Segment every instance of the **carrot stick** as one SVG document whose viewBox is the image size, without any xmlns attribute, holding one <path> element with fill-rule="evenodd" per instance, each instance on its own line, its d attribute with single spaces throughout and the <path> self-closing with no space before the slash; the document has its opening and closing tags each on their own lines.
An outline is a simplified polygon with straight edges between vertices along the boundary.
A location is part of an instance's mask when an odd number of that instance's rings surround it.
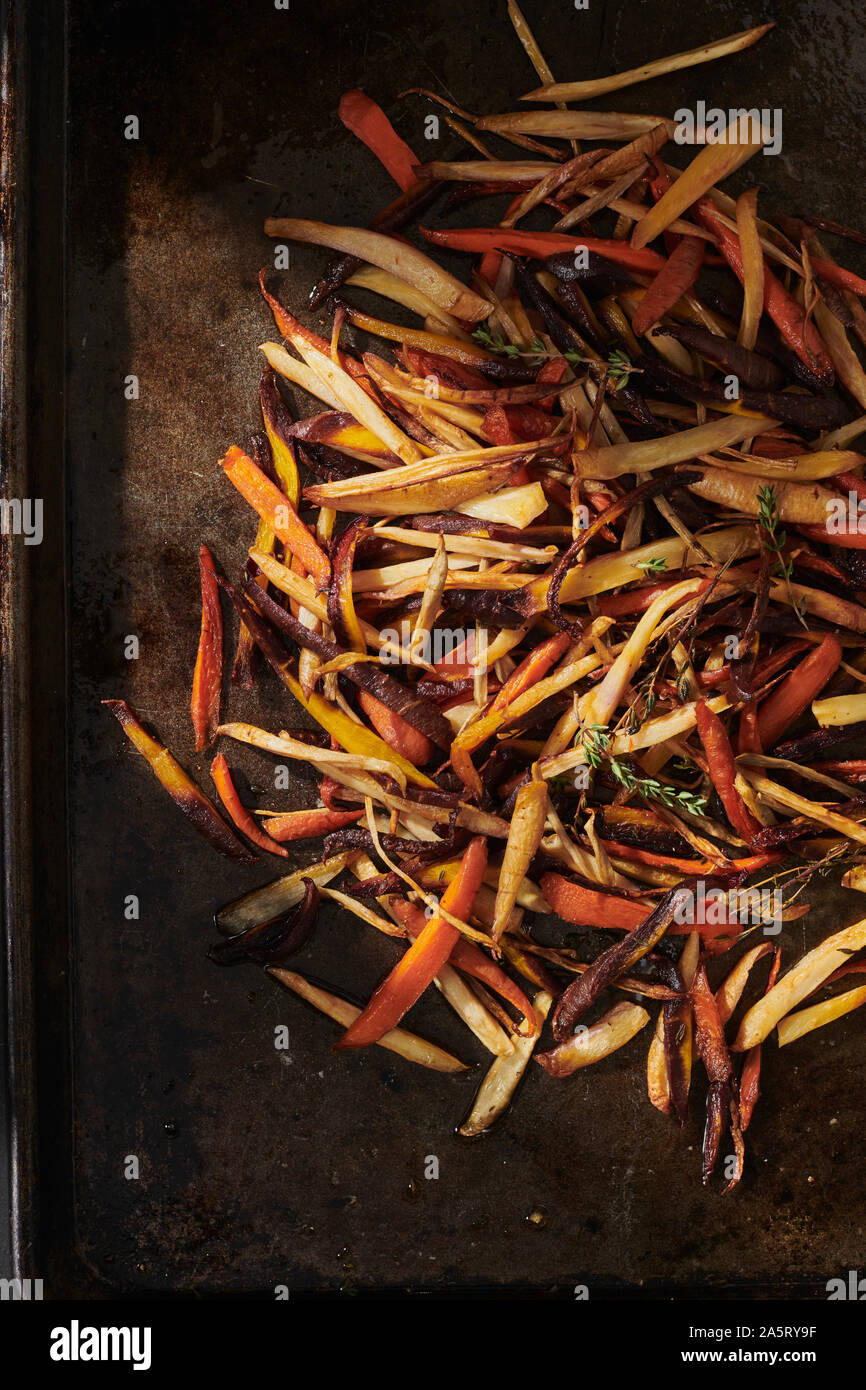
<svg viewBox="0 0 866 1390">
<path fill-rule="evenodd" d="M 534 1015 L 530 1001 L 520 988 L 496 962 L 492 960 L 475 944 L 461 937 L 456 943 L 449 958 L 449 964 L 481 982 L 515 1007 L 525 1020 L 518 1030 L 524 1034 L 535 1030 Z M 407 900 L 394 897 L 390 901 L 389 908 L 411 937 L 416 938 L 426 926 L 427 920 L 423 910 Z"/>
<path fill-rule="evenodd" d="M 732 141 L 704 145 L 679 177 L 644 215 L 634 227 L 631 240 L 633 247 L 642 248 L 657 237 L 710 189 L 755 155 L 761 147 L 761 140 Z"/>
<path fill-rule="evenodd" d="M 704 261 L 704 242 L 696 237 L 683 236 L 646 291 L 632 321 L 633 332 L 637 335 L 645 334 L 696 282 Z"/>
<path fill-rule="evenodd" d="M 284 849 L 262 830 L 249 812 L 243 805 L 233 781 L 229 767 L 224 756 L 220 754 L 214 758 L 211 767 L 211 776 L 220 798 L 234 825 L 256 845 L 267 852 L 285 857 L 289 857 L 289 851 Z"/>
<path fill-rule="evenodd" d="M 811 320 L 807 320 L 804 311 L 765 264 L 763 280 L 763 308 L 776 325 L 785 341 L 818 378 L 829 383 L 834 377 L 833 365 L 823 341 Z M 720 252 L 742 284 L 746 284 L 742 247 L 738 235 L 718 220 L 715 206 L 710 198 L 704 196 L 696 205 L 697 218 L 716 237 Z"/>
<path fill-rule="evenodd" d="M 292 340 L 299 338 L 308 345 L 330 356 L 331 352 L 331 343 L 299 322 L 267 289 L 265 283 L 266 269 L 261 269 L 258 277 L 261 294 L 270 307 L 276 324 L 283 337 Z M 361 363 L 350 354 L 340 351 L 337 355 L 339 365 L 365 389 L 369 389 L 369 394 L 374 394 L 367 372 Z"/>
<path fill-rule="evenodd" d="M 358 698 L 360 705 L 383 740 L 392 748 L 415 766 L 424 766 L 433 755 L 434 747 L 431 741 L 399 715 L 367 691 L 359 689 Z"/>
<path fill-rule="evenodd" d="M 745 1055 L 740 1080 L 740 1106 L 741 1128 L 744 1133 L 751 1121 L 755 1106 L 760 1096 L 760 1081 L 762 1050 L 762 1044 L 755 1044 Z M 765 994 L 770 992 L 777 980 L 781 959 L 781 948 L 776 948 L 773 962 L 770 971 Z"/>
<path fill-rule="evenodd" d="M 797 530 L 808 538 L 819 542 L 843 548 L 866 549 L 866 534 L 855 530 L 836 531 L 832 532 L 825 526 L 814 524 L 797 526 Z"/>
<path fill-rule="evenodd" d="M 647 850 L 607 839 L 600 839 L 601 846 L 613 857 L 684 874 L 723 874 L 717 865 L 708 860 L 694 860 Z M 729 870 L 732 875 L 742 872 L 751 873 L 769 863 L 776 862 L 779 856 L 774 853 L 766 853 L 729 861 Z"/>
<path fill-rule="evenodd" d="M 379 160 L 401 189 L 406 192 L 418 182 L 412 168 L 419 162 L 411 149 L 396 132 L 384 112 L 378 104 L 359 90 L 353 89 L 343 94 L 338 107 L 338 115 L 345 126 L 364 143 Z"/>
<path fill-rule="evenodd" d="M 741 194 L 736 203 L 736 220 L 743 266 L 744 300 L 738 337 L 739 344 L 749 350 L 754 349 L 763 310 L 765 266 L 757 220 L 757 203 L 758 189 L 753 187 Z"/>
<path fill-rule="evenodd" d="M 741 837 L 749 843 L 761 827 L 759 823 L 749 810 L 736 787 L 736 767 L 733 750 L 723 722 L 715 712 L 711 711 L 705 700 L 699 700 L 696 709 L 698 733 L 707 756 L 710 777 L 720 797 L 730 824 Z"/>
<path fill-rule="evenodd" d="M 572 252 L 579 247 L 583 247 L 627 268 L 641 272 L 655 273 L 666 263 L 662 256 L 648 249 L 637 249 L 627 243 L 612 239 L 546 232 L 512 231 L 494 228 L 446 229 L 428 229 L 421 226 L 420 231 L 431 243 L 459 250 L 478 253 L 493 249 L 543 259 L 557 252 Z"/>
<path fill-rule="evenodd" d="M 579 925 L 597 928 L 632 931 L 647 919 L 651 910 L 644 904 L 592 889 L 570 881 L 554 871 L 541 876 L 540 886 L 543 895 L 555 913 L 566 921 Z M 667 930 L 672 934 L 687 934 L 697 929 L 703 937 L 713 937 L 733 926 L 739 932 L 739 924 L 736 920 L 732 922 L 706 923 L 679 923 L 674 920 Z M 709 873 L 709 867 L 705 861 L 696 861 L 698 873 Z"/>
<path fill-rule="evenodd" d="M 757 722 L 758 714 L 757 704 L 756 700 L 751 700 L 743 707 L 740 717 L 737 748 L 739 754 L 750 753 L 763 754 L 763 746 L 759 735 Z"/>
<path fill-rule="evenodd" d="M 363 810 L 354 811 L 329 809 L 327 805 L 320 808 L 290 812 L 267 818 L 267 833 L 271 839 L 283 843 L 310 838 L 315 838 L 355 823 L 366 814 Z M 339 789 L 339 784 L 333 783 L 334 787 Z"/>
<path fill-rule="evenodd" d="M 440 913 L 436 913 L 412 943 L 404 955 L 373 995 L 363 1011 L 334 1046 L 335 1050 L 363 1047 L 375 1042 L 385 1033 L 396 1026 L 448 961 L 461 933 Z M 485 837 L 475 837 L 464 852 L 459 872 L 445 890 L 441 900 L 442 909 L 464 921 L 470 913 L 487 864 L 487 845 Z"/>
<path fill-rule="evenodd" d="M 835 635 L 827 634 L 822 641 L 761 703 L 757 718 L 757 735 L 763 748 L 772 748 L 788 727 L 811 703 L 838 668 L 842 658 L 842 647 Z"/>
<path fill-rule="evenodd" d="M 559 632 L 536 647 L 510 675 L 496 696 L 487 712 L 479 719 L 465 727 L 455 739 L 451 749 L 451 762 L 453 770 L 477 797 L 482 793 L 481 781 L 470 755 L 472 750 L 478 747 L 495 732 L 507 715 L 509 704 L 541 679 L 571 643 L 570 634 Z"/>
<path fill-rule="evenodd" d="M 823 258 L 811 257 L 811 263 L 815 273 L 832 284 L 842 289 L 847 290 L 860 297 L 866 296 L 866 280 L 849 270 Z"/>
<path fill-rule="evenodd" d="M 299 559 L 321 588 L 327 587 L 330 576 L 329 561 L 297 514 L 286 497 L 266 476 L 246 454 L 236 446 L 231 446 L 221 463 L 226 475 L 241 494 L 289 550 Z"/>
<path fill-rule="evenodd" d="M 180 765 L 169 751 L 146 731 L 131 706 L 125 700 L 104 700 L 103 704 L 107 706 L 117 719 L 136 750 L 145 758 L 154 774 L 172 799 L 201 835 L 222 854 L 236 862 L 250 865 L 258 862 L 257 857 L 238 838 L 222 818 L 211 802 Z"/>
<path fill-rule="evenodd" d="M 220 703 L 223 667 L 223 626 L 215 566 L 211 553 L 206 545 L 201 545 L 199 553 L 199 563 L 202 603 L 201 631 L 193 679 L 191 701 L 191 717 L 196 736 L 196 752 L 201 751 L 214 741 L 220 720 Z"/>
</svg>

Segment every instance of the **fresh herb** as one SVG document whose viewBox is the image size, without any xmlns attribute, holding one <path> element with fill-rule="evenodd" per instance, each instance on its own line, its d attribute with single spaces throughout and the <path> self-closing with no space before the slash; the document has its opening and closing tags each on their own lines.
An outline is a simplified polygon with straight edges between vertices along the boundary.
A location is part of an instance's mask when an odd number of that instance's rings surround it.
<svg viewBox="0 0 866 1390">
<path fill-rule="evenodd" d="M 776 556 L 778 571 L 783 579 L 789 582 L 793 571 L 793 562 L 784 558 L 783 552 L 787 539 L 786 532 L 782 529 L 775 487 L 770 483 L 760 486 L 757 494 L 759 507 L 758 520 L 765 533 L 765 546 Z"/>
<path fill-rule="evenodd" d="M 493 333 L 484 325 L 480 325 L 473 332 L 473 338 L 484 348 L 508 357 L 522 357 L 534 360 L 561 357 L 572 367 L 580 367 L 592 364 L 603 365 L 574 349 L 550 352 L 540 337 L 534 338 L 528 350 L 524 350 L 509 342 L 499 333 Z M 604 365 L 607 381 L 614 391 L 621 390 L 631 374 L 642 370 L 633 366 L 626 353 L 621 349 L 613 349 Z"/>
<path fill-rule="evenodd" d="M 667 568 L 667 562 L 665 558 L 661 556 L 656 556 L 640 562 L 637 562 L 635 567 L 643 571 L 650 576 L 658 576 L 665 572 Z"/>
<path fill-rule="evenodd" d="M 648 800 L 655 800 L 672 810 L 683 810 L 694 815 L 704 815 L 706 811 L 706 799 L 690 791 L 664 784 L 653 778 L 639 776 L 629 764 L 610 753 L 611 734 L 603 725 L 590 725 L 583 730 L 581 738 L 582 747 L 588 764 L 598 771 L 606 764 L 611 775 L 626 791 L 637 794 Z"/>
<path fill-rule="evenodd" d="M 793 594 L 791 584 L 794 566 L 793 560 L 785 558 L 783 553 L 787 540 L 786 532 L 782 529 L 775 487 L 771 484 L 763 484 L 757 492 L 759 509 L 758 522 L 764 533 L 764 546 L 775 556 L 777 572 L 785 584 L 789 602 L 801 624 L 807 627 L 805 615 L 805 598 L 796 599 Z"/>
<path fill-rule="evenodd" d="M 692 680 L 690 671 L 688 666 L 684 666 L 677 677 L 676 686 L 677 696 L 681 704 L 689 703 L 692 698 Z"/>
<path fill-rule="evenodd" d="M 484 347 L 490 350 L 509 357 L 524 356 L 537 356 L 539 353 L 524 353 L 517 345 L 510 343 L 500 334 L 493 334 L 486 326 L 481 325 L 473 331 L 473 337 Z M 542 353 L 544 351 L 543 344 L 541 344 Z"/>
<path fill-rule="evenodd" d="M 628 383 L 628 379 L 631 374 L 641 370 L 632 366 L 629 356 L 621 349 L 615 349 L 609 354 L 607 377 L 613 391 L 619 391 Z"/>
</svg>

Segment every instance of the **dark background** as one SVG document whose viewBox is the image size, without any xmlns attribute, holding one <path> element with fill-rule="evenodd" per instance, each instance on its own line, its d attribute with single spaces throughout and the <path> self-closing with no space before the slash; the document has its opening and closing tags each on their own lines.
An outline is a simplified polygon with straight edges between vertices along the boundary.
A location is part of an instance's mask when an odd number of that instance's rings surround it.
<svg viewBox="0 0 866 1390">
<path fill-rule="evenodd" d="M 332 1056 L 335 1027 L 250 968 L 221 972 L 204 960 L 213 909 L 275 874 L 273 865 L 247 871 L 220 860 L 184 822 L 98 701 L 127 697 L 206 786 L 208 760 L 194 757 L 187 698 L 197 640 L 197 547 L 203 539 L 233 571 L 253 535 L 250 514 L 221 476 L 215 461 L 257 426 L 258 343 L 276 335 L 254 281 L 273 253 L 260 225 L 274 211 L 361 224 L 394 195 L 388 176 L 336 120 L 340 92 L 360 85 L 379 101 L 423 159 L 454 150 L 453 136 L 424 141 L 425 101 L 397 96 L 408 85 L 432 86 L 472 111 L 506 110 L 537 81 L 500 3 L 445 0 L 419 10 L 373 0 L 293 0 L 285 13 L 266 0 L 142 6 L 71 1 L 66 30 L 32 19 L 31 139 L 29 464 L 48 511 L 50 536 L 30 563 L 31 792 L 13 854 L 29 853 L 35 876 L 12 932 L 19 976 L 32 946 L 34 993 L 19 992 L 15 1054 L 21 1095 L 20 1226 L 24 1272 L 46 1279 L 46 1295 L 269 1294 L 282 1283 L 296 1290 L 444 1289 L 558 1292 L 586 1282 L 593 1293 L 823 1296 L 825 1280 L 864 1265 L 862 1018 L 856 1014 L 782 1052 L 766 1047 L 763 1098 L 750 1132 L 746 1181 L 733 1197 L 699 1186 L 700 1104 L 684 1134 L 647 1104 L 643 1072 L 649 1032 L 590 1072 L 556 1085 L 532 1066 L 516 1107 L 488 1138 L 469 1144 L 455 1136 L 488 1055 L 437 999 L 422 1000 L 409 1023 L 477 1064 L 469 1080 L 442 1079 L 382 1052 Z M 785 141 L 778 158 L 757 158 L 739 178 L 764 184 L 767 203 L 860 224 L 864 49 L 860 9 L 849 0 L 813 5 L 591 1 L 589 10 L 528 0 L 523 8 L 558 79 L 612 72 L 777 17 L 781 26 L 749 52 L 615 94 L 600 105 L 670 115 L 681 104 L 781 106 Z M 355 919 L 328 913 L 297 966 L 346 991 L 366 995 L 398 952 Z M 822 885 L 809 918 L 785 928 L 785 959 L 861 914 L 863 898 Z M 253 805 L 304 805 L 311 783 L 275 794 L 270 761 L 230 749 Z M 232 715 L 279 726 L 285 698 L 267 678 L 256 696 L 232 694 Z M 282 292 L 301 311 L 324 253 L 295 247 Z M 289 1057 L 273 1049 L 275 1025 L 290 1028 Z M 140 896 L 140 921 L 123 920 L 126 895 Z M 140 660 L 123 659 L 124 635 L 140 637 Z M 122 138 L 126 115 L 139 116 L 140 140 Z M 139 1156 L 141 1180 L 123 1178 L 127 1154 Z M 140 400 L 124 401 L 123 379 L 138 376 Z M 424 1180 L 425 1156 L 439 1157 L 440 1180 Z M 56 61 L 68 52 L 66 99 Z"/>
</svg>

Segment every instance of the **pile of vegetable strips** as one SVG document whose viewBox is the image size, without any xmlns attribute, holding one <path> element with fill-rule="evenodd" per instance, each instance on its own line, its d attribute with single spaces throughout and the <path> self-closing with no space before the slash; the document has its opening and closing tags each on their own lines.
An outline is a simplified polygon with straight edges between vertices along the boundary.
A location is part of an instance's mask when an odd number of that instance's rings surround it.
<svg viewBox="0 0 866 1390">
<path fill-rule="evenodd" d="M 338 115 L 395 180 L 400 193 L 363 228 L 272 217 L 267 234 L 331 251 L 311 300 L 324 333 L 304 325 L 282 302 L 271 274 L 259 278 L 276 330 L 262 346 L 261 433 L 221 459 L 222 472 L 259 519 L 243 572 L 231 582 L 201 547 L 202 626 L 190 706 L 198 752 L 222 740 L 210 772 L 223 813 L 121 700 L 106 702 L 170 795 L 217 850 L 243 865 L 309 840 L 308 863 L 221 909 L 214 963 L 253 962 L 341 1026 L 335 1050 L 378 1045 L 443 1074 L 466 1071 L 463 1061 L 402 1027 L 407 1012 L 432 985 L 493 1057 L 461 1133 L 479 1135 L 503 1113 L 532 1058 L 554 1079 L 604 1059 L 646 1029 L 649 1101 L 685 1125 L 695 1062 L 706 1072 L 705 1184 L 728 1143 L 727 1191 L 741 1179 L 745 1134 L 758 1099 L 762 1046 L 774 1029 L 782 1046 L 866 1003 L 865 918 L 797 958 L 784 926 L 809 911 L 802 894 L 815 875 L 839 870 L 847 887 L 866 890 L 866 766 L 847 749 L 866 729 L 866 478 L 854 442 L 866 432 L 865 281 L 836 259 L 866 236 L 823 218 L 775 213 L 751 185 L 734 200 L 720 184 L 760 152 L 764 132 L 740 128 L 694 148 L 673 143 L 669 118 L 587 109 L 586 100 L 753 45 L 770 24 L 600 81 L 555 82 L 516 2 L 507 11 L 541 84 L 513 112 L 479 117 L 422 88 L 403 96 L 432 103 L 459 140 L 458 159 L 422 164 L 372 99 L 357 90 L 343 96 Z M 362 1009 L 283 964 L 309 940 L 323 898 L 401 945 L 398 960 Z M 308 810 L 250 809 L 241 801 L 227 756 L 233 742 L 315 769 L 320 803 Z M 238 629 L 231 683 L 236 694 L 263 680 L 274 701 L 269 729 L 222 718 L 224 616 Z M 745 1012 L 740 1006 L 753 969 L 762 993 Z M 300 419 L 290 387 L 316 405 Z M 448 225 L 457 207 L 477 225 Z"/>
</svg>

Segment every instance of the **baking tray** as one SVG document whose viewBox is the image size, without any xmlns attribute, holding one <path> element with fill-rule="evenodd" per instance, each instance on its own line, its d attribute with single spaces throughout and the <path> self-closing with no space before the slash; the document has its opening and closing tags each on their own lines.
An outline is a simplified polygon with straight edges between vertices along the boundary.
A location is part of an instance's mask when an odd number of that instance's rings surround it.
<svg viewBox="0 0 866 1390">
<path fill-rule="evenodd" d="M 99 703 L 105 697 L 127 697 L 196 774 L 186 696 L 197 642 L 196 547 L 204 539 L 231 572 L 242 560 L 250 520 L 214 465 L 228 444 L 256 427 L 257 344 L 272 333 L 254 278 L 273 255 L 261 223 L 273 211 L 361 223 L 392 196 L 387 177 L 336 122 L 337 95 L 355 85 L 376 96 L 414 146 L 433 153 L 422 137 L 426 104 L 397 96 L 411 82 L 433 87 L 473 110 L 505 109 L 534 79 L 498 2 L 445 0 L 417 15 L 381 0 L 235 6 L 218 0 L 152 6 L 71 0 L 68 5 L 6 7 L 4 155 L 7 232 L 3 270 L 4 495 L 43 497 L 46 525 L 41 547 L 3 540 L 3 802 L 9 1133 L 15 1270 L 44 1280 L 46 1297 L 273 1296 L 276 1286 L 319 1296 L 571 1297 L 581 1284 L 595 1297 L 823 1297 L 826 1279 L 865 1265 L 866 1194 L 861 1169 L 864 1048 L 857 1014 L 765 1061 L 765 1095 L 750 1131 L 746 1178 L 735 1197 L 700 1189 L 698 1114 L 682 1136 L 645 1102 L 641 1043 L 558 1086 L 531 1068 L 517 1106 L 487 1139 L 465 1144 L 453 1132 L 468 1107 L 484 1056 L 458 1022 L 425 998 L 412 1015 L 416 1027 L 478 1064 L 472 1080 L 452 1082 L 376 1054 L 331 1056 L 332 1025 L 252 970 L 218 971 L 205 960 L 212 909 L 274 873 L 226 865 L 188 828 Z M 757 172 L 771 202 L 862 221 L 852 169 L 864 158 L 864 38 L 857 4 L 832 0 L 820 7 L 777 7 L 784 26 L 751 52 L 626 93 L 627 108 L 668 112 L 695 103 L 783 107 L 784 150 Z M 658 1 L 552 6 L 526 0 L 526 12 L 558 76 L 585 76 L 628 66 L 776 16 L 773 5 Z M 354 922 L 327 915 L 298 967 L 349 991 L 369 992 L 395 951 Z M 857 916 L 862 898 L 826 886 L 807 920 L 785 928 L 792 952 Z M 301 307 L 323 254 L 297 247 L 283 290 Z M 282 696 L 266 677 L 259 693 L 233 698 L 236 716 L 267 719 Z M 255 804 L 274 795 L 267 760 L 237 757 Z M 274 1027 L 289 1026 L 289 1054 L 274 1050 Z M 139 637 L 139 659 L 124 658 L 127 635 Z M 128 895 L 139 897 L 139 920 L 123 916 Z M 127 116 L 138 116 L 139 139 L 124 139 Z M 127 1155 L 139 1159 L 138 1180 L 123 1176 Z M 428 1156 L 439 1158 L 439 1179 L 424 1178 Z M 139 379 L 138 400 L 123 394 L 128 375 Z M 307 786 L 299 784 L 284 804 L 303 804 Z"/>
</svg>

